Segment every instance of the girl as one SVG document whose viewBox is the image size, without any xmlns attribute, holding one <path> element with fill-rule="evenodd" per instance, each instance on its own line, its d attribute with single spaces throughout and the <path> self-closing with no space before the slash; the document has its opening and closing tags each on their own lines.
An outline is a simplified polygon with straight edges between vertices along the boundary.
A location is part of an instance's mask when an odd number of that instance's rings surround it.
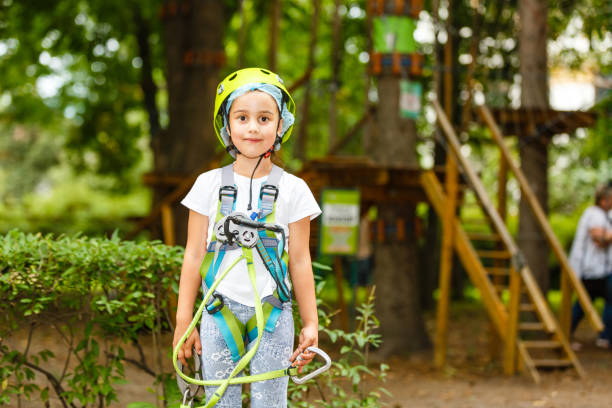
<svg viewBox="0 0 612 408">
<path fill-rule="evenodd" d="M 310 221 L 322 212 L 304 180 L 274 167 L 270 154 L 289 138 L 294 124 L 295 105 L 279 76 L 265 69 L 247 68 L 232 73 L 219 84 L 215 101 L 214 128 L 222 144 L 235 159 L 231 168 L 211 170 L 200 175 L 182 203 L 189 208 L 188 235 L 180 279 L 174 346 L 185 333 L 192 319 L 195 300 L 201 283 L 205 294 L 210 286 L 214 288 L 214 301 L 208 303 L 203 314 L 199 335 L 195 329 L 178 352 L 178 359 L 184 364 L 192 355 L 192 347 L 202 356 L 204 380 L 225 379 L 232 373 L 242 355 L 253 347 L 255 342 L 246 340 L 244 345 L 233 343 L 226 326 L 232 326 L 220 308 L 230 311 L 234 318 L 247 328 L 255 312 L 256 295 L 274 305 L 268 307 L 270 315 L 256 352 L 250 361 L 251 375 L 287 368 L 290 363 L 299 367 L 299 372 L 315 356 L 305 348 L 318 345 L 318 323 L 313 275 L 309 250 Z M 255 221 L 274 222 L 284 228 L 285 234 L 269 233 L 261 238 L 275 237 L 281 252 L 288 247 L 288 267 L 292 285 L 273 271 L 286 271 L 283 260 L 266 261 L 265 251 L 252 250 L 252 259 L 245 259 L 243 250 L 230 246 L 231 242 L 221 245 L 224 220 L 229 208 Z M 286 407 L 288 376 L 251 383 L 251 407 Z M 241 385 L 230 385 L 216 404 L 220 407 L 241 407 Z M 293 351 L 294 331 L 290 294 L 295 294 L 302 322 L 298 347 Z M 218 387 L 206 386 L 206 396 L 208 402 Z M 218 283 L 216 278 L 229 268 L 227 273 Z M 255 278 L 251 282 L 249 272 L 253 266 Z"/>
</svg>

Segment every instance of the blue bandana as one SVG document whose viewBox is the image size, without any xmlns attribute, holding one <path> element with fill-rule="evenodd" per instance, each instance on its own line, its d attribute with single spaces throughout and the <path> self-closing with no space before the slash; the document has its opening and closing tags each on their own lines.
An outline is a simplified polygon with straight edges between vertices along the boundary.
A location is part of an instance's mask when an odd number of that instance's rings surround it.
<svg viewBox="0 0 612 408">
<path fill-rule="evenodd" d="M 282 119 L 283 119 L 283 126 L 280 134 L 281 139 L 289 127 L 293 125 L 295 120 L 294 116 L 287 108 L 286 103 L 282 104 L 282 91 L 277 87 L 273 85 L 264 83 L 252 83 L 250 84 L 246 84 L 232 92 L 227 99 L 224 115 L 223 114 L 224 125 L 220 132 L 220 133 L 227 147 L 230 145 L 230 138 L 227 129 L 227 118 L 233 101 L 237 98 L 251 91 L 262 91 L 272 96 L 276 102 Z"/>
</svg>

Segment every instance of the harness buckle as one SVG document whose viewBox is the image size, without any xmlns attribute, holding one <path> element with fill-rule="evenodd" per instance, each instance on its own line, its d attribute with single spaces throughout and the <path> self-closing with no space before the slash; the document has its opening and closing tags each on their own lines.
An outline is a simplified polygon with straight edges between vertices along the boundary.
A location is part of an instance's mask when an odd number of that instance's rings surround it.
<svg viewBox="0 0 612 408">
<path fill-rule="evenodd" d="M 274 200 L 275 202 L 278 196 L 279 192 L 279 191 L 277 187 L 273 185 L 266 184 L 261 187 L 260 194 L 260 199 L 262 198 L 264 194 L 268 195 L 272 195 L 274 196 Z"/>
<path fill-rule="evenodd" d="M 207 312 L 211 315 L 216 313 L 221 310 L 224 306 L 224 302 L 222 296 L 217 293 L 213 293 L 213 298 L 214 298 L 206 307 Z M 220 303 L 216 306 L 209 310 L 209 306 L 215 301 L 214 299 L 218 300 Z"/>
<path fill-rule="evenodd" d="M 221 200 L 223 196 L 232 197 L 235 201 L 237 194 L 237 189 L 235 186 L 231 186 L 227 185 L 229 186 L 222 186 L 219 190 L 219 200 Z"/>
</svg>

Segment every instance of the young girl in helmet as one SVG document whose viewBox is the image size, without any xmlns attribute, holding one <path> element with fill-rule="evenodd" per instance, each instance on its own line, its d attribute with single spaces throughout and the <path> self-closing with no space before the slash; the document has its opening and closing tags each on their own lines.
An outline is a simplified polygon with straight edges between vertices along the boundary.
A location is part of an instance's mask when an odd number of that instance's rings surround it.
<svg viewBox="0 0 612 408">
<path fill-rule="evenodd" d="M 219 84 L 215 101 L 214 128 L 222 144 L 235 159 L 233 163 L 233 176 L 236 192 L 233 210 L 248 215 L 250 219 L 257 221 L 261 186 L 264 185 L 274 166 L 270 158 L 271 153 L 289 138 L 294 124 L 295 104 L 279 76 L 265 69 L 247 68 L 232 73 Z M 294 328 L 290 300 L 283 303 L 272 331 L 264 330 L 258 348 L 250 362 L 250 375 L 287 368 L 291 364 L 300 368 L 312 360 L 315 355 L 305 348 L 318 345 L 318 323 L 313 275 L 309 250 L 310 221 L 322 212 L 305 181 L 284 171 L 278 182 L 274 221 L 285 228 L 289 255 L 288 266 L 291 282 L 291 291 L 297 301 L 302 324 L 298 345 L 294 350 Z M 223 169 L 215 169 L 200 175 L 182 203 L 189 208 L 188 235 L 180 279 L 174 346 L 186 332 L 192 318 L 195 301 L 201 284 L 206 292 L 208 288 L 202 281 L 200 267 L 214 235 L 213 229 L 219 209 Z M 192 347 L 202 356 L 204 380 L 217 380 L 227 378 L 235 367 L 236 363 L 212 314 L 203 313 L 200 331 L 194 330 L 178 352 L 178 359 L 184 364 L 192 355 Z M 254 289 L 249 279 L 247 261 L 242 258 L 215 287 L 215 294 L 244 325 L 255 313 Z M 251 383 L 251 407 L 286 407 L 288 376 Z M 261 300 L 277 292 L 279 283 L 265 267 L 259 256 L 253 256 L 258 294 Z M 218 407 L 241 407 L 241 385 L 229 385 L 218 401 Z M 240 251 L 227 251 L 220 262 L 219 271 L 223 270 L 240 256 Z M 217 387 L 206 386 L 207 401 L 214 394 Z"/>
</svg>

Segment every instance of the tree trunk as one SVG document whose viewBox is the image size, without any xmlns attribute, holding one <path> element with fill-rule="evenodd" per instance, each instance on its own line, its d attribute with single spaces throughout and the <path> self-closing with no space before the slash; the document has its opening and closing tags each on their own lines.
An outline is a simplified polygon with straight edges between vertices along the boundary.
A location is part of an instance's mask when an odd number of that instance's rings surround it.
<svg viewBox="0 0 612 408">
<path fill-rule="evenodd" d="M 213 158 L 217 142 L 212 123 L 215 91 L 219 80 L 219 69 L 223 61 L 223 45 L 224 15 L 222 2 L 212 0 L 184 1 L 179 2 L 169 1 L 164 4 L 163 37 L 167 67 L 167 76 L 169 123 L 168 128 L 160 135 L 158 149 L 155 149 L 154 163 L 156 172 L 167 174 L 187 175 L 195 171 Z M 185 244 L 187 232 L 187 211 L 178 205 L 173 212 L 177 244 Z M 164 189 L 156 189 L 154 197 L 155 203 L 170 191 Z"/>
<path fill-rule="evenodd" d="M 281 15 L 281 0 L 273 0 L 269 2 L 270 6 L 270 17 L 269 40 L 270 42 L 268 52 L 268 68 L 276 73 L 277 58 L 277 54 L 279 35 L 279 30 Z"/>
<path fill-rule="evenodd" d="M 308 134 L 308 125 L 310 116 L 312 72 L 315 66 L 315 53 L 318 40 L 318 25 L 320 10 L 320 6 L 321 0 L 313 0 L 313 14 L 311 22 L 311 36 L 310 40 L 307 67 L 308 76 L 304 85 L 304 95 L 303 99 L 296 144 L 294 146 L 293 153 L 295 157 L 303 161 L 307 160 Z"/>
<path fill-rule="evenodd" d="M 378 217 L 388 226 L 394 226 L 398 218 L 406 219 L 406 241 L 398 242 L 392 234 L 387 234 L 384 241 L 375 245 L 375 282 L 377 287 L 376 306 L 381 325 L 380 328 L 383 339 L 380 353 L 383 357 L 408 351 L 422 349 L 430 345 L 425 329 L 421 308 L 420 295 L 418 255 L 414 230 L 415 204 L 400 205 L 380 204 Z M 399 78 L 388 75 L 384 75 L 378 78 L 379 106 L 376 119 L 377 128 L 376 141 L 371 144 L 371 157 L 379 164 L 388 166 L 397 165 L 416 165 L 416 129 L 414 121 L 399 118 Z"/>
<path fill-rule="evenodd" d="M 328 147 L 331 147 L 335 145 L 338 140 L 337 133 L 338 133 L 337 124 L 337 92 L 339 88 L 340 67 L 342 52 L 340 52 L 341 43 L 341 25 L 340 10 L 341 0 L 335 0 L 334 5 L 332 36 L 332 48 L 331 63 L 332 79 L 330 87 L 329 129 Z"/>
<path fill-rule="evenodd" d="M 547 58 L 547 2 L 543 0 L 519 0 L 520 25 L 519 44 L 521 83 L 521 103 L 524 108 L 549 108 Z M 535 218 L 532 214 L 526 201 L 521 197 L 520 208 L 518 241 L 521 249 L 542 290 L 546 292 L 549 287 L 548 258 L 548 248 L 545 236 L 541 231 Z M 548 184 L 547 179 L 548 162 L 547 157 L 547 140 L 541 138 L 537 140 L 531 139 L 523 139 L 519 144 L 519 149 L 522 169 L 528 181 L 543 209 L 547 213 Z M 528 127 L 531 134 L 536 128 L 536 123 L 530 123 Z"/>
</svg>

